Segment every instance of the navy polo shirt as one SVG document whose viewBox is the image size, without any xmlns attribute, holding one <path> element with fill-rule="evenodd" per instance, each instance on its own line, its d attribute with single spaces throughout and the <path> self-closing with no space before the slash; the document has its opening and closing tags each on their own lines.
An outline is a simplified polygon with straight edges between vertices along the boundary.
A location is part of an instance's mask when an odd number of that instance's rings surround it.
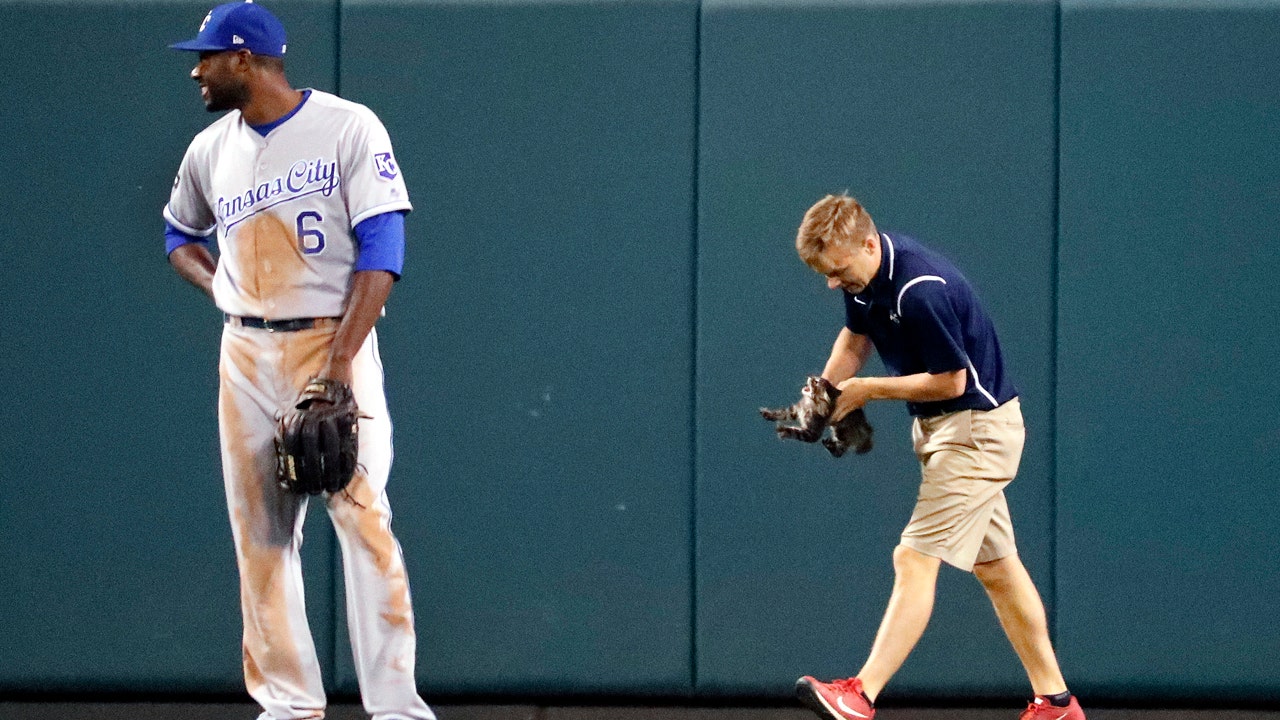
<svg viewBox="0 0 1280 720">
<path fill-rule="evenodd" d="M 863 292 L 856 295 L 844 291 L 847 329 L 870 338 L 890 375 L 901 376 L 923 373 L 935 374 L 968 369 L 965 394 L 947 401 L 908 402 L 908 410 L 913 416 L 928 417 L 967 409 L 990 410 L 1017 396 L 1017 390 L 1007 376 L 995 328 L 966 278 L 945 258 L 906 235 L 880 233 L 882 261 L 877 275 Z"/>
</svg>

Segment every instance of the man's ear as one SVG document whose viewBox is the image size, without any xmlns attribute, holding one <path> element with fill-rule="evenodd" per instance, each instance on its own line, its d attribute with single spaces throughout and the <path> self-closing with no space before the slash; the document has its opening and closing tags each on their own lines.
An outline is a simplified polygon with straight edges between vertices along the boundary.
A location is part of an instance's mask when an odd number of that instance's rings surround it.
<svg viewBox="0 0 1280 720">
<path fill-rule="evenodd" d="M 234 69 L 238 71 L 247 71 L 252 68 L 252 52 L 247 49 L 239 49 L 235 54 Z"/>
</svg>

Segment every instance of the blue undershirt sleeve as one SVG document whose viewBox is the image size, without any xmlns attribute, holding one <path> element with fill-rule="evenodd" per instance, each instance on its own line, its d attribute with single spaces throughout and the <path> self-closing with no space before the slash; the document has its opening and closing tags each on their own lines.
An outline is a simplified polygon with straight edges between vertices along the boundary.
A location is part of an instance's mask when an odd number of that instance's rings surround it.
<svg viewBox="0 0 1280 720">
<path fill-rule="evenodd" d="M 200 243 L 208 248 L 210 238 L 187 234 L 170 223 L 166 221 L 164 234 L 166 241 L 166 256 L 171 253 L 177 248 L 183 245 L 191 243 Z"/>
<path fill-rule="evenodd" d="M 404 223 L 405 211 L 392 211 L 367 218 L 356 225 L 354 229 L 358 254 L 354 271 L 373 270 L 384 270 L 392 273 L 397 280 L 400 278 L 404 261 L 405 239 Z"/>
</svg>

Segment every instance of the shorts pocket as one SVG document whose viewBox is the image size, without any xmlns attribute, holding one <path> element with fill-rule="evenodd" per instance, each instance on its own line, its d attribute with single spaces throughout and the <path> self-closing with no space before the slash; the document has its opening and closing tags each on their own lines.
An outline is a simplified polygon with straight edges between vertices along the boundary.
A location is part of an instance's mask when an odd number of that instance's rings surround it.
<svg viewBox="0 0 1280 720">
<path fill-rule="evenodd" d="M 983 462 L 984 470 L 981 476 L 990 479 L 1012 479 L 1017 473 L 1025 441 L 1025 428 L 1021 413 L 1005 413 L 997 411 L 977 412 L 971 426 L 974 440 L 984 456 Z"/>
<path fill-rule="evenodd" d="M 965 448 L 973 450 L 980 450 L 974 436 L 974 410 L 964 410 L 920 420 L 923 438 L 919 454 L 927 455 L 945 448 Z"/>
</svg>

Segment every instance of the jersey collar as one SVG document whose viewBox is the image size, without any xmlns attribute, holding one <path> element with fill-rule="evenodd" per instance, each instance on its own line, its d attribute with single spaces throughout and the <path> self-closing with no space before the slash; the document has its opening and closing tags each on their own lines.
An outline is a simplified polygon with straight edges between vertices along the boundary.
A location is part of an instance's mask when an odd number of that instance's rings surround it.
<svg viewBox="0 0 1280 720">
<path fill-rule="evenodd" d="M 897 250 L 891 238 L 882 231 L 879 235 L 881 242 L 881 265 L 876 275 L 864 291 L 854 297 L 862 302 L 868 302 L 892 299 L 894 294 L 893 286 L 897 259 Z"/>
<path fill-rule="evenodd" d="M 261 125 L 249 125 L 249 127 L 264 137 L 298 113 L 305 104 L 311 95 L 312 90 L 308 88 L 302 91 L 303 93 L 302 97 L 298 104 L 289 112 L 277 120 Z"/>
</svg>

